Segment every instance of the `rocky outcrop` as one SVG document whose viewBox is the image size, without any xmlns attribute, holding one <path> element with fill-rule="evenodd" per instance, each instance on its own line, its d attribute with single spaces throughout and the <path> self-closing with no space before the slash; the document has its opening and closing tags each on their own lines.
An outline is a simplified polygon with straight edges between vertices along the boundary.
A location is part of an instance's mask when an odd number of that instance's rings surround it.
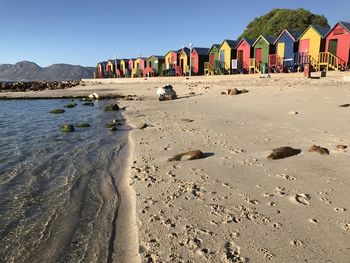
<svg viewBox="0 0 350 263">
<path fill-rule="evenodd" d="M 50 82 L 44 81 L 22 82 L 4 82 L 0 83 L 0 91 L 25 92 L 28 91 L 40 91 L 48 89 L 51 90 L 55 90 L 69 88 L 76 86 L 80 84 L 80 81 L 76 80 L 72 80 L 74 81 L 56 81 Z"/>
</svg>

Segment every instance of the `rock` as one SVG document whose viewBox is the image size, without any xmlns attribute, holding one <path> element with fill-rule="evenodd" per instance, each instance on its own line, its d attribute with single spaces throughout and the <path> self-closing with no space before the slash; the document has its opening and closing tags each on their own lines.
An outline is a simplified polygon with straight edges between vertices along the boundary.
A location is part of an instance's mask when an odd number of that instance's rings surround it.
<svg viewBox="0 0 350 263">
<path fill-rule="evenodd" d="M 86 106 L 94 106 L 94 103 L 92 102 L 85 102 L 81 105 Z"/>
<path fill-rule="evenodd" d="M 109 105 L 105 107 L 104 111 L 118 111 L 119 110 L 119 106 L 116 104 L 112 104 L 114 105 Z"/>
<path fill-rule="evenodd" d="M 171 85 L 168 84 L 161 88 L 158 88 L 156 93 L 159 100 L 160 101 L 170 100 L 174 100 L 178 98 L 177 97 L 176 93 Z"/>
<path fill-rule="evenodd" d="M 90 94 L 89 94 L 88 98 L 92 100 L 99 100 L 101 97 L 98 95 L 100 94 L 94 93 Z"/>
<path fill-rule="evenodd" d="M 322 155 L 329 155 L 329 150 L 326 148 L 320 147 L 322 146 L 312 145 L 309 150 L 309 152 L 316 152 Z"/>
<path fill-rule="evenodd" d="M 340 107 L 349 107 L 350 105 L 350 104 L 344 104 L 342 105 L 338 106 Z"/>
<path fill-rule="evenodd" d="M 108 123 L 104 126 L 107 128 L 112 128 L 116 126 L 116 124 L 114 123 Z"/>
<path fill-rule="evenodd" d="M 75 130 L 74 126 L 69 124 L 63 124 L 61 128 L 61 131 L 64 132 L 74 132 Z"/>
<path fill-rule="evenodd" d="M 283 147 L 281 147 L 273 149 L 271 154 L 267 156 L 267 159 L 274 160 L 281 159 L 297 155 L 297 154 L 301 153 L 301 150 L 299 149 L 295 149 L 291 147 L 287 146 Z"/>
<path fill-rule="evenodd" d="M 76 127 L 81 128 L 85 128 L 90 127 L 90 124 L 86 123 L 81 123 L 77 125 L 76 126 Z"/>
<path fill-rule="evenodd" d="M 221 92 L 221 95 L 226 95 L 226 92 L 222 91 L 224 92 Z"/>
<path fill-rule="evenodd" d="M 61 114 L 65 112 L 65 110 L 63 109 L 54 109 L 49 112 L 52 114 Z"/>
<path fill-rule="evenodd" d="M 178 154 L 167 160 L 168 162 L 175 161 L 180 161 L 184 159 L 189 160 L 193 160 L 200 159 L 204 157 L 202 152 L 199 150 L 192 150 L 194 151 L 190 151 Z"/>
<path fill-rule="evenodd" d="M 247 93 L 249 91 L 245 89 L 241 90 L 239 90 L 235 88 L 233 89 L 228 89 L 227 91 L 227 95 L 231 96 L 241 94 Z"/>
<path fill-rule="evenodd" d="M 195 120 L 189 119 L 188 119 L 184 118 L 186 119 L 181 119 L 181 121 L 188 122 L 193 122 Z"/>
<path fill-rule="evenodd" d="M 136 128 L 137 129 L 143 129 L 149 126 L 147 125 L 149 124 L 143 123 L 141 123 L 137 125 Z"/>
<path fill-rule="evenodd" d="M 71 103 L 64 106 L 66 108 L 73 108 L 78 104 L 74 103 Z"/>
<path fill-rule="evenodd" d="M 297 115 L 299 113 L 295 111 L 289 111 L 288 114 L 291 115 Z"/>
<path fill-rule="evenodd" d="M 344 150 L 349 146 L 343 145 L 338 145 L 335 147 L 339 150 Z"/>
</svg>

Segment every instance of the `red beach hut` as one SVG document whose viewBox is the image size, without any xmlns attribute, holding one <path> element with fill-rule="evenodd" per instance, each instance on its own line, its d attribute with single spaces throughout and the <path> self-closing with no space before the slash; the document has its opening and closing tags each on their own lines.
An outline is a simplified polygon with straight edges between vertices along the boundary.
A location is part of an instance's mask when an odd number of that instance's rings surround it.
<svg viewBox="0 0 350 263">
<path fill-rule="evenodd" d="M 242 39 L 241 39 L 236 48 L 237 52 L 237 56 L 238 70 L 240 73 L 249 73 L 249 69 L 250 59 L 254 57 L 254 52 L 253 43 L 256 41 L 254 40 L 244 38 Z"/>
<path fill-rule="evenodd" d="M 204 64 L 209 61 L 209 48 L 205 48 L 195 47 L 193 48 L 192 49 L 191 55 L 192 63 L 191 61 L 192 66 L 192 70 L 195 76 L 196 75 L 203 75 L 204 73 Z"/>
<path fill-rule="evenodd" d="M 348 22 L 339 21 L 328 33 L 326 36 L 326 42 L 325 55 L 327 59 L 326 63 L 327 63 L 326 69 L 328 70 L 330 68 L 336 70 L 344 70 L 348 68 L 350 64 L 349 62 L 350 52 L 350 23 Z M 320 62 L 320 66 L 324 66 Z"/>
</svg>

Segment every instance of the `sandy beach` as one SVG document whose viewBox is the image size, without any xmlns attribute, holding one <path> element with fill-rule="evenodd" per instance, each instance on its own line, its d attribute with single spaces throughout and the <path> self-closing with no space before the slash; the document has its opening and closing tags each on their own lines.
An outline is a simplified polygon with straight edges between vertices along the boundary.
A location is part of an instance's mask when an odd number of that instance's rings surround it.
<svg viewBox="0 0 350 263">
<path fill-rule="evenodd" d="M 120 106 L 125 108 L 124 115 L 129 125 L 135 128 L 129 132 L 129 156 L 124 178 L 118 186 L 121 193 L 122 205 L 118 232 L 122 237 L 118 243 L 116 262 L 347 262 L 350 257 L 350 187 L 349 149 L 337 149 L 337 145 L 350 146 L 350 107 L 338 107 L 344 104 L 350 104 L 350 82 L 343 80 L 350 73 L 343 73 L 323 78 L 305 79 L 301 74 L 273 75 L 266 79 L 256 76 L 228 76 L 116 80 L 112 83 L 98 83 L 86 82 L 82 85 L 64 90 L 18 93 L 0 93 L 1 97 L 41 97 L 84 96 L 96 91 L 99 95 L 135 95 L 132 100 L 120 100 Z M 288 146 L 301 150 L 301 154 L 280 160 L 270 160 L 266 158 L 273 148 Z M 167 83 L 171 84 L 179 96 L 178 100 L 159 102 L 156 97 L 156 89 Z M 201 150 L 206 158 L 196 160 L 168 161 L 170 157 L 190 150 Z M 308 150 L 313 144 L 329 149 L 329 155 L 322 155 Z M 231 88 L 246 89 L 248 93 L 232 96 L 221 94 Z M 145 129 L 137 129 L 140 124 L 148 124 Z"/>
</svg>

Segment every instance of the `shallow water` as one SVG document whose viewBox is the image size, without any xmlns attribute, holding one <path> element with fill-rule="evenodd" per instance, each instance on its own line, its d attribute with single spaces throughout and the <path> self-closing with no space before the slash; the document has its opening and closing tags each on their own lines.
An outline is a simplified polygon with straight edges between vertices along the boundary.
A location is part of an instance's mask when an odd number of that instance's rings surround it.
<svg viewBox="0 0 350 263">
<path fill-rule="evenodd" d="M 103 112 L 104 106 L 116 101 L 97 101 L 94 107 L 83 106 L 81 101 L 75 101 L 78 105 L 62 114 L 49 114 L 50 109 L 60 108 L 69 103 L 69 100 L 15 100 L 11 101 L 0 101 L 0 262 L 110 262 L 114 251 L 115 241 L 115 223 L 118 212 L 118 195 L 116 187 L 118 183 L 118 174 L 127 139 L 126 127 L 120 126 L 124 131 L 112 132 L 104 126 L 109 120 L 122 118 L 119 112 Z M 78 128 L 72 133 L 62 133 L 59 129 L 61 124 L 67 122 L 75 125 L 81 122 L 88 122 L 92 127 Z"/>
</svg>

